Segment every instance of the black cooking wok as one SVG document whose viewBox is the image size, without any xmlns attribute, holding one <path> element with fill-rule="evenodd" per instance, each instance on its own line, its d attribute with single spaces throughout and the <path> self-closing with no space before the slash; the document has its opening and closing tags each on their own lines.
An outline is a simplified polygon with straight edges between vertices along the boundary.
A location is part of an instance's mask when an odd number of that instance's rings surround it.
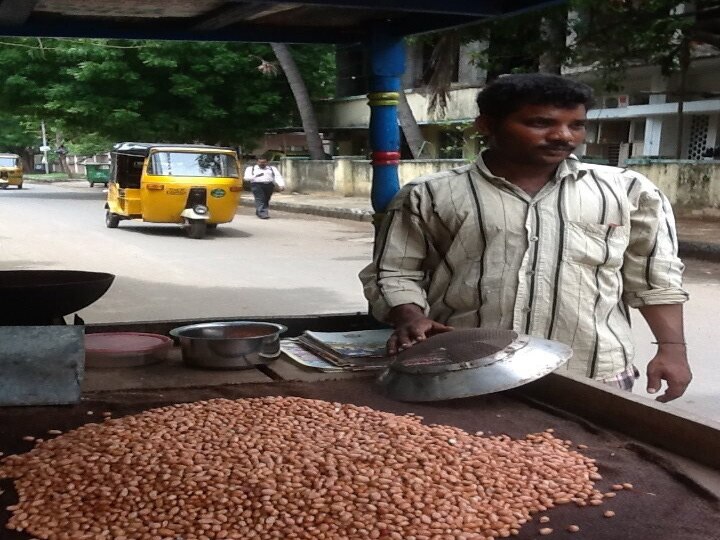
<svg viewBox="0 0 720 540">
<path fill-rule="evenodd" d="M 75 312 L 93 303 L 105 293 L 113 282 L 115 276 L 107 273 L 60 270 L 9 270 L 0 272 L 0 325 L 45 325 L 62 323 L 62 317 Z"/>
</svg>

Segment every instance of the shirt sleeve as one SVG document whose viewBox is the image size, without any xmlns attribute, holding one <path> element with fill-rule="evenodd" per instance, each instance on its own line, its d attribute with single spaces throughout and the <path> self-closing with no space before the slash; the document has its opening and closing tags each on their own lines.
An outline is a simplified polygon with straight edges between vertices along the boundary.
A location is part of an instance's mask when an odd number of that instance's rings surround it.
<svg viewBox="0 0 720 540">
<path fill-rule="evenodd" d="M 272 170 L 274 174 L 273 181 L 278 187 L 284 188 L 285 186 L 285 182 L 283 177 L 279 171 L 276 167 L 272 167 Z"/>
<path fill-rule="evenodd" d="M 373 262 L 360 272 L 359 276 L 364 288 L 364 293 L 370 304 L 371 311 L 376 319 L 387 322 L 390 310 L 395 306 L 412 303 L 422 308 L 427 315 L 429 311 L 425 290 L 423 286 L 426 276 L 423 266 L 427 252 L 427 239 L 422 219 L 419 212 L 420 204 L 419 190 L 413 185 L 408 185 L 399 192 L 389 206 L 376 240 Z"/>
<path fill-rule="evenodd" d="M 640 175 L 636 174 L 628 179 L 628 194 L 630 201 L 630 237 L 623 264 L 624 300 L 629 306 L 638 308 L 649 305 L 680 304 L 687 301 L 688 295 L 682 287 L 683 263 L 678 257 L 677 233 L 673 213 L 668 200 L 650 180 Z"/>
<path fill-rule="evenodd" d="M 252 171 L 253 167 L 251 165 L 250 167 L 246 167 L 244 174 L 244 181 L 252 181 L 253 179 L 253 175 Z"/>
</svg>

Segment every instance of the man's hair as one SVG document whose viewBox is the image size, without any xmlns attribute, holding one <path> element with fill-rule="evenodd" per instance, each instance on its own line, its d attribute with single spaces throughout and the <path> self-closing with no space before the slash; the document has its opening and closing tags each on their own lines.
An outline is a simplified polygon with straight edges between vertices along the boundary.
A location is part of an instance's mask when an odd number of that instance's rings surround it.
<svg viewBox="0 0 720 540">
<path fill-rule="evenodd" d="M 557 75 L 538 73 L 514 74 L 502 76 L 486 86 L 477 96 L 477 104 L 481 115 L 501 119 L 507 116 L 525 105 L 552 105 L 562 108 L 573 108 L 579 105 L 584 105 L 587 110 L 593 105 L 593 91 L 588 85 Z"/>
</svg>

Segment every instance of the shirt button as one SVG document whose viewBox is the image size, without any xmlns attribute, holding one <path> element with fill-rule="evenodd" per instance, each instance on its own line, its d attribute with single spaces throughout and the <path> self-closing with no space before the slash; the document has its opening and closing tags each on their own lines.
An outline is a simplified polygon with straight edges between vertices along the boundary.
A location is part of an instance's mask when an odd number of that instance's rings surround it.
<svg viewBox="0 0 720 540">
<path fill-rule="evenodd" d="M 535 274 L 535 271 L 531 270 L 528 270 L 526 273 L 526 275 L 531 276 Z"/>
<path fill-rule="evenodd" d="M 538 241 L 538 237 L 536 236 L 534 236 L 530 238 L 531 243 L 532 242 L 534 242 Z"/>
<path fill-rule="evenodd" d="M 521 311 L 524 313 L 528 313 L 532 310 L 528 307 L 523 307 Z"/>
</svg>

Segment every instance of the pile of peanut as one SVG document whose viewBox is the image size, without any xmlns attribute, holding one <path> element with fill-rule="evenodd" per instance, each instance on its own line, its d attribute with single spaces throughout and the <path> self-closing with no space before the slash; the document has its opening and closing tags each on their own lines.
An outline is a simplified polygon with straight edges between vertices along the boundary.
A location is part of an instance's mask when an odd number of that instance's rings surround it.
<svg viewBox="0 0 720 540">
<path fill-rule="evenodd" d="M 582 506 L 603 497 L 592 485 L 599 477 L 595 463 L 546 431 L 516 441 L 507 436 L 476 436 L 454 427 L 422 424 L 416 415 L 399 416 L 357 406 L 306 399 L 269 397 L 237 400 L 222 399 L 163 407 L 132 416 L 89 424 L 39 444 L 27 454 L 8 456 L 0 464 L 0 478 L 13 478 L 19 498 L 7 527 L 46 540 L 100 540 L 321 539 L 483 540 L 514 535 L 535 514 L 559 504 L 574 502 Z"/>
</svg>

